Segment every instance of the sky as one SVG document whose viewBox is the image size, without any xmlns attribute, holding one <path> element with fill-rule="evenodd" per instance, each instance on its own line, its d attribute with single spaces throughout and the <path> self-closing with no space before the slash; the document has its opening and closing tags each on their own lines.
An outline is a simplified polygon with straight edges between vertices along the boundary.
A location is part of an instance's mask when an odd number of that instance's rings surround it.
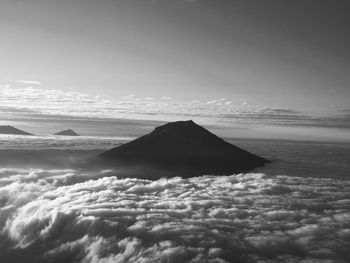
<svg viewBox="0 0 350 263">
<path fill-rule="evenodd" d="M 237 125 L 244 124 L 311 126 L 348 129 L 350 117 L 350 47 L 350 5 L 348 1 L 300 0 L 291 1 L 273 0 L 114 0 L 0 0 L 0 71 L 0 119 L 4 123 L 11 119 L 38 116 L 77 116 L 87 118 L 129 118 L 169 120 L 184 118 L 191 118 L 207 124 Z"/>
</svg>

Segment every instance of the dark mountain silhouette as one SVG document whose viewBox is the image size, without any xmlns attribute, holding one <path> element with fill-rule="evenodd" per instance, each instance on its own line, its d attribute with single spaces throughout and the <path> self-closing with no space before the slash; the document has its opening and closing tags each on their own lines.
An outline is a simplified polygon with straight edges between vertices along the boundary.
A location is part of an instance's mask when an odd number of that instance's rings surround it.
<svg viewBox="0 0 350 263">
<path fill-rule="evenodd" d="M 60 132 L 54 134 L 54 135 L 58 135 L 71 136 L 79 136 L 79 134 L 78 134 L 74 131 L 70 129 L 66 129 L 68 130 L 64 130 Z"/>
<path fill-rule="evenodd" d="M 0 134 L 4 134 L 19 135 L 33 135 L 33 134 L 23 131 L 12 126 L 6 125 L 2 126 L 0 126 Z"/>
<path fill-rule="evenodd" d="M 250 153 L 231 144 L 218 137 L 207 130 L 191 121 L 177 121 L 160 126 L 156 128 L 150 133 L 130 142 L 117 147 L 103 153 L 98 156 L 100 159 L 122 167 L 137 167 L 142 168 L 140 172 L 141 174 L 147 170 L 155 175 L 150 179 L 155 179 L 162 176 L 171 176 L 173 171 L 177 177 L 178 175 L 186 177 L 207 174 L 217 174 L 226 175 L 246 171 L 263 165 L 269 162 L 263 158 Z M 160 175 L 157 172 L 162 171 Z"/>
</svg>

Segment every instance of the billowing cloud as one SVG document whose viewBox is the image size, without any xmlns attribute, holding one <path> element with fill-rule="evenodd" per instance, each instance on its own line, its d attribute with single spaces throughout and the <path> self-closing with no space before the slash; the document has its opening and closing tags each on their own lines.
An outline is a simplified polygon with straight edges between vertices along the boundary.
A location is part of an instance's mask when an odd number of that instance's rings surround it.
<svg viewBox="0 0 350 263">
<path fill-rule="evenodd" d="M 31 170 L 1 169 L 0 174 L 0 262 L 99 262 L 302 262 L 347 262 L 350 257 L 348 250 L 350 243 L 350 182 L 341 180 L 267 175 L 254 173 L 228 176 L 208 176 L 188 179 L 176 178 L 153 181 L 116 177 L 117 171 L 99 171 L 86 173 L 73 170 Z"/>
</svg>

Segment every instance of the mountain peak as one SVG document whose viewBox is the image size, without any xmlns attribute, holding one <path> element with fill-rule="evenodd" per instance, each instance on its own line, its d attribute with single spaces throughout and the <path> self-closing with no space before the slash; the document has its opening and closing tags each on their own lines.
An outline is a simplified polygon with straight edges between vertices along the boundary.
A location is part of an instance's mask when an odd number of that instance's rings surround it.
<svg viewBox="0 0 350 263">
<path fill-rule="evenodd" d="M 191 120 L 187 120 L 189 121 L 178 121 L 167 123 L 163 125 L 156 127 L 154 130 L 155 133 L 163 132 L 170 133 L 177 133 L 181 134 L 186 133 L 192 133 L 197 132 L 199 133 L 204 131 L 205 129 Z"/>
<path fill-rule="evenodd" d="M 170 122 L 160 126 L 159 126 L 154 129 L 160 129 L 171 128 L 178 127 L 182 128 L 197 127 L 201 127 L 191 120 L 186 120 L 188 121 L 180 121 Z"/>
<path fill-rule="evenodd" d="M 33 134 L 26 132 L 9 125 L 2 125 L 4 126 L 0 126 L 0 134 L 4 134 L 17 135 L 33 135 Z"/>
<path fill-rule="evenodd" d="M 150 133 L 120 146 L 103 153 L 99 156 L 102 160 L 106 160 L 117 165 L 146 166 L 154 168 L 158 168 L 173 171 L 178 170 L 191 173 L 193 176 L 207 174 L 230 174 L 249 170 L 263 165 L 269 161 L 262 158 L 237 147 L 223 140 L 201 126 L 190 120 L 188 121 L 178 121 L 165 124 L 156 128 Z"/>
<path fill-rule="evenodd" d="M 64 130 L 54 134 L 54 135 L 58 135 L 71 136 L 79 136 L 79 134 L 78 134 L 74 131 L 70 129 L 66 129 L 68 130 Z"/>
</svg>

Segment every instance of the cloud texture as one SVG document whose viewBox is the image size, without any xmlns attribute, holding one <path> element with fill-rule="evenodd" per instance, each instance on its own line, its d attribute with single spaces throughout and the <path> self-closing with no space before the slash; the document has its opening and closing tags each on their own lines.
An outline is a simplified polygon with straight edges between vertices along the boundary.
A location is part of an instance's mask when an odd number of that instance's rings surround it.
<svg viewBox="0 0 350 263">
<path fill-rule="evenodd" d="M 153 181 L 129 178 L 125 179 L 117 179 L 113 170 L 86 173 L 70 170 L 32 170 L 2 169 L 0 180 L 0 253 L 0 262 L 50 262 L 348 262 L 350 258 L 350 182 L 338 180 L 281 176 L 271 176 L 255 173 L 226 176 L 208 176 L 188 179 L 176 178 Z"/>
<path fill-rule="evenodd" d="M 20 149 L 24 150 L 33 149 L 37 150 L 44 149 L 76 150 L 77 149 L 81 150 L 96 149 L 108 149 L 117 145 L 123 142 L 132 140 L 135 137 L 117 136 L 112 137 L 92 136 L 81 136 L 71 137 L 55 135 L 41 135 L 29 136 L 0 134 L 0 138 L 1 142 L 0 146 L 0 150 L 7 150 L 11 149 L 15 150 Z"/>
<path fill-rule="evenodd" d="M 146 120 L 161 120 L 163 121 L 176 120 L 180 118 L 193 118 L 203 123 L 212 124 L 218 123 L 227 125 L 246 124 L 303 125 L 322 125 L 323 119 L 319 120 L 314 117 L 305 115 L 300 112 L 293 109 L 283 109 L 266 107 L 261 105 L 252 105 L 243 99 L 230 100 L 226 98 L 221 98 L 204 101 L 196 100 L 182 101 L 178 101 L 170 97 L 162 96 L 158 98 L 150 97 L 138 97 L 134 95 L 125 96 L 118 98 L 113 98 L 103 95 L 93 96 L 72 90 L 65 91 L 54 89 L 50 89 L 39 86 L 19 87 L 7 85 L 0 85 L 0 118 L 6 120 L 11 120 L 25 117 L 30 118 L 35 118 L 47 116 L 63 116 L 93 118 L 125 118 Z M 341 115 L 336 123 L 342 127 Z"/>
</svg>

